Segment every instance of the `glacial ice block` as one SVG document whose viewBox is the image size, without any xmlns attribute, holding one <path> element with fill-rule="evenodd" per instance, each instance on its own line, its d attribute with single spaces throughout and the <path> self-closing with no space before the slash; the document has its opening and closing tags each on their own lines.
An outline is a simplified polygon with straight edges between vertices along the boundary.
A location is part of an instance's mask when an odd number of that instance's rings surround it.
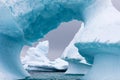
<svg viewBox="0 0 120 80">
<path fill-rule="evenodd" d="M 25 45 L 29 45 L 32 43 L 37 41 L 50 31 L 56 28 L 63 22 L 71 21 L 71 20 L 75 19 L 80 20 L 81 18 L 79 14 L 79 11 L 81 7 L 78 7 L 81 2 L 81 1 L 78 0 L 76 1 L 75 2 L 70 0 L 69 2 L 65 0 L 64 1 L 58 0 L 0 0 L 0 35 L 1 33 L 0 39 L 1 39 L 0 43 L 6 45 L 0 45 L 1 49 L 0 51 L 1 59 L 2 59 L 0 64 L 2 65 L 0 66 L 5 66 L 10 67 L 9 68 L 3 67 L 5 68 L 0 68 L 2 72 L 9 75 L 14 74 L 10 77 L 12 77 L 12 79 L 20 79 L 29 76 L 24 70 L 21 66 L 19 58 L 20 52 L 23 46 Z M 6 63 L 5 55 L 7 55 L 9 56 L 8 60 L 10 60 Z M 12 64 L 14 64 L 13 70 L 12 68 L 10 71 L 10 68 Z M 70 6 L 75 5 L 74 8 Z M 18 70 L 16 73 L 15 70 Z M 10 47 L 11 49 L 7 48 Z M 11 55 L 15 54 L 14 56 Z M 10 79 L 9 76 L 8 78 Z M 10 55 L 8 55 L 9 53 Z M 5 57 L 2 57 L 3 56 Z M 6 71 L 7 70 L 9 71 Z M 18 74 L 20 75 L 17 75 Z"/>
<path fill-rule="evenodd" d="M 3 74 L 1 75 L 3 76 L 0 75 L 0 79 L 4 80 L 8 80 L 8 76 L 9 78 L 9 80 L 18 79 L 24 79 L 24 78 L 29 76 L 29 75 L 23 68 L 23 66 L 22 66 L 19 58 L 20 54 L 19 54 L 23 46 L 23 42 L 22 44 L 21 41 L 18 40 L 18 41 L 15 39 L 9 40 L 12 38 L 9 36 L 5 36 L 7 35 L 0 34 L 0 74 Z M 14 50 L 11 49 L 14 48 Z"/>
<path fill-rule="evenodd" d="M 63 59 L 67 61 L 68 63 L 69 61 L 69 66 L 66 72 L 64 73 L 69 74 L 86 74 L 90 69 L 91 65 L 87 63 L 84 57 L 82 57 L 77 48 L 74 44 L 77 42 L 79 42 L 79 38 L 82 33 L 83 27 L 84 29 L 84 24 L 82 24 L 79 30 L 76 34 L 73 39 L 70 43 L 65 49 L 61 57 Z"/>
<path fill-rule="evenodd" d="M 59 58 L 55 59 L 54 61 L 50 61 L 47 57 L 47 55 L 49 51 L 49 41 L 42 41 L 44 42 L 39 42 L 39 44 L 35 47 L 28 48 L 30 49 L 28 50 L 26 56 L 22 58 L 22 63 L 25 69 L 29 71 L 54 71 L 52 72 L 57 71 L 65 71 L 68 67 L 68 63 L 65 61 Z"/>
<path fill-rule="evenodd" d="M 22 66 L 19 57 L 20 59 L 20 52 L 23 46 L 24 42 L 23 35 L 22 35 L 23 33 L 19 27 L 18 28 L 12 16 L 9 11 L 5 6 L 1 4 L 1 1 L 0 3 L 0 79 L 2 80 L 6 80 L 10 79 L 8 80 L 19 79 L 24 79 L 24 78 L 29 76 L 29 74 L 24 70 Z"/>
<path fill-rule="evenodd" d="M 120 12 L 116 10 L 112 4 L 111 0 L 95 0 L 92 4 L 88 9 L 86 9 L 86 17 L 85 26 L 82 32 L 82 33 L 79 38 L 79 42 L 75 44 L 81 54 L 87 61 L 89 63 L 93 64 L 91 70 L 85 76 L 83 80 L 120 80 L 120 75 L 119 77 L 120 71 L 120 34 L 119 28 L 120 30 Z M 89 13 L 88 15 L 87 13 L 88 11 Z"/>
<path fill-rule="evenodd" d="M 17 42 L 15 41 L 20 41 L 19 45 L 23 44 L 23 46 L 21 48 L 21 50 L 24 45 L 27 45 L 37 41 L 50 31 L 58 27 L 62 22 L 66 22 L 70 21 L 74 19 L 81 20 L 83 20 L 82 13 L 81 13 L 85 6 L 90 3 L 90 1 L 82 0 L 75 0 L 77 1 L 69 0 L 70 1 L 62 0 L 26 0 L 0 0 L 5 7 L 6 5 L 6 12 L 2 11 L 2 10 L 0 11 L 1 15 L 1 20 L 2 24 L 0 26 L 0 32 L 1 34 L 5 34 L 6 36 L 10 36 L 10 39 L 6 39 L 9 41 L 7 42 L 12 41 L 13 44 Z M 3 55 L 3 52 L 7 51 L 7 49 L 4 51 L 0 50 L 1 55 Z M 14 47 L 13 47 L 11 51 L 15 50 Z M 17 67 L 13 69 L 19 69 L 19 67 Z M 3 24 L 7 26 L 2 26 Z M 16 52 L 16 54 L 18 53 L 19 55 L 19 52 Z M 15 65 L 18 65 L 16 61 L 16 63 Z M 14 73 L 12 70 L 11 73 Z M 5 47 L 3 46 L 1 45 L 1 47 Z M 6 64 L 4 62 L 4 61 L 2 63 Z M 5 48 L 7 48 L 6 45 Z M 12 62 L 13 61 L 9 62 L 12 63 Z M 82 4 L 85 3 L 84 5 Z M 3 9 L 5 8 L 0 8 Z M 10 17 L 7 16 L 9 15 Z M 2 43 L 5 41 L 1 42 Z M 15 58 L 18 59 L 20 58 Z M 25 70 L 20 70 L 23 71 Z M 3 70 L 5 70 L 4 68 Z M 15 74 L 14 76 L 16 76 Z M 27 74 L 26 76 L 28 76 Z M 2 39 L 2 36 L 1 37 Z M 16 47 L 17 49 L 17 46 Z"/>
<path fill-rule="evenodd" d="M 114 44 L 106 43 L 101 44 L 103 43 L 97 43 L 93 42 L 95 43 L 86 43 L 88 44 L 82 43 L 77 43 L 76 45 L 78 48 L 80 53 L 84 54 L 83 55 L 89 63 L 93 63 L 93 66 L 89 72 L 88 73 L 90 74 L 86 74 L 85 78 L 83 79 L 88 80 L 118 80 L 120 79 L 119 75 L 120 67 L 120 63 L 119 65 L 120 58 L 119 54 L 120 50 L 120 44 L 118 43 Z"/>
<path fill-rule="evenodd" d="M 43 64 L 47 65 L 49 63 L 49 59 L 47 57 L 48 52 L 49 48 L 49 42 L 47 41 L 42 41 L 44 42 L 39 42 L 37 46 L 35 47 L 30 47 L 27 52 L 25 56 L 25 57 L 22 58 L 22 64 L 25 65 L 32 65 L 32 63 L 36 64 L 34 63 L 38 64 L 37 63 L 42 65 Z"/>
<path fill-rule="evenodd" d="M 0 53 L 1 57 L 0 70 L 1 71 L 10 76 L 10 78 L 17 79 L 23 78 L 27 76 L 29 76 L 28 75 L 21 66 L 19 58 L 19 55 L 22 48 L 25 44 L 29 44 L 33 42 L 35 42 L 41 38 L 50 31 L 58 27 L 60 23 L 69 21 L 75 19 L 83 21 L 85 24 L 85 28 L 84 28 L 82 33 L 79 38 L 80 42 L 79 40 L 80 45 L 76 47 L 78 47 L 79 51 L 82 49 L 81 55 L 85 57 L 88 62 L 93 63 L 93 66 L 88 75 L 87 74 L 85 80 L 120 80 L 120 78 L 118 75 L 120 72 L 119 67 L 120 67 L 119 63 L 114 62 L 117 61 L 119 62 L 119 49 L 118 45 L 120 40 L 120 30 L 119 32 L 120 24 L 120 14 L 113 6 L 110 0 L 0 0 L 1 1 L 3 1 L 7 8 L 0 5 L 0 22 L 1 20 L 0 27 L 0 43 L 3 45 L 0 45 L 1 48 Z M 103 70 L 104 71 L 102 62 L 106 62 L 106 64 L 110 64 L 109 68 L 109 65 L 105 65 L 108 72 L 102 74 Z M 81 48 L 81 43 L 85 43 L 84 49 Z M 93 45 L 94 41 L 95 43 L 96 41 L 101 45 Z M 96 55 L 92 54 L 93 53 L 98 51 L 100 53 Z M 118 66 L 114 68 L 111 64 Z M 86 45 L 86 43 L 90 43 L 90 45 Z M 108 63 L 110 59 L 112 63 Z M 96 48 L 94 49 L 90 49 L 91 47 Z M 6 55 L 9 56 L 6 60 Z M 107 50 L 110 50 L 114 52 L 110 52 Z M 111 46 L 111 44 L 115 46 L 115 47 Z M 110 47 L 106 47 L 107 44 Z M 100 58 L 104 59 L 100 61 Z M 114 74 L 110 72 L 114 71 Z M 104 53 L 102 56 L 100 54 Z M 86 51 L 83 54 L 82 52 Z M 12 69 L 9 68 L 12 66 Z M 98 72 L 96 71 L 94 70 L 98 70 Z M 11 48 L 13 49 L 8 49 Z M 9 54 L 12 53 L 14 54 Z"/>
</svg>

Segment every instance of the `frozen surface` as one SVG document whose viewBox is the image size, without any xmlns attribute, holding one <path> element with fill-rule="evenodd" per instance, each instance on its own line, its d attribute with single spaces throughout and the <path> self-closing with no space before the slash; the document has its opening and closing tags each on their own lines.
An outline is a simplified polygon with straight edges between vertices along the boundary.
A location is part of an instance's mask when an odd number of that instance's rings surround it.
<svg viewBox="0 0 120 80">
<path fill-rule="evenodd" d="M 91 69 L 88 73 L 84 78 L 84 80 L 120 80 L 120 77 L 118 76 L 120 73 L 120 53 L 119 55 L 120 49 L 120 30 L 119 32 L 120 26 L 120 14 L 113 6 L 111 2 L 111 0 L 95 0 L 95 1 L 88 9 L 88 10 L 86 9 L 86 17 L 85 26 L 83 30 L 81 31 L 81 35 L 79 35 L 79 40 L 77 44 L 75 44 L 79 51 L 82 56 L 86 59 L 88 63 L 93 64 L 92 68 Z M 88 15 L 87 13 L 88 11 L 89 13 Z M 104 20 L 105 19 L 107 20 Z"/>
<path fill-rule="evenodd" d="M 69 64 L 67 71 L 66 70 L 65 74 L 80 74 L 84 75 L 88 73 L 88 72 L 91 68 L 91 65 L 83 63 L 76 61 L 69 61 L 68 60 Z"/>
<path fill-rule="evenodd" d="M 65 61 L 59 58 L 53 61 L 51 61 L 47 58 L 47 54 L 49 51 L 49 42 L 47 41 L 42 41 L 44 42 L 39 42 L 39 44 L 35 47 L 29 48 L 29 50 L 28 50 L 26 55 L 23 59 L 22 57 L 22 62 L 24 66 L 25 69 L 31 71 L 65 71 L 68 67 L 68 63 Z"/>
<path fill-rule="evenodd" d="M 26 77 L 30 75 L 23 69 L 19 58 L 20 52 L 21 48 L 22 50 L 23 44 L 23 39 L 22 32 L 17 26 L 8 9 L 0 2 L 0 79 L 2 80 L 8 80 L 8 79 L 6 79 L 6 75 L 7 77 L 8 78 L 9 78 L 9 80 L 17 79 L 25 78 Z"/>
<path fill-rule="evenodd" d="M 111 2 L 111 0 L 0 0 L 0 53 L 0 72 L 5 74 L 2 75 L 8 76 L 8 78 L 13 80 L 18 79 L 22 79 L 30 75 L 28 75 L 28 74 L 22 67 L 19 56 L 20 56 L 20 52 L 23 46 L 26 45 L 30 44 L 37 41 L 50 31 L 58 27 L 60 23 L 65 22 L 71 21 L 71 20 L 75 19 L 83 21 L 85 25 L 84 30 L 83 28 L 81 34 L 79 37 L 79 43 L 75 46 L 77 46 L 82 56 L 86 58 L 87 62 L 92 64 L 93 62 L 93 66 L 89 73 L 89 74 L 86 75 L 85 80 L 120 80 L 119 73 L 120 75 L 120 67 L 119 52 L 120 30 L 119 32 L 120 26 L 120 14 L 113 6 Z M 106 68 L 108 72 L 104 73 L 104 65 L 106 62 L 105 68 Z M 0 76 L 0 78 L 4 78 L 4 76 Z M 83 46 L 82 48 L 80 47 Z"/>
<path fill-rule="evenodd" d="M 80 15 L 79 11 L 76 11 L 82 8 L 81 7 L 77 7 L 83 2 L 85 2 L 86 1 L 82 1 L 82 2 L 78 0 L 74 1 L 68 0 L 70 1 L 62 0 L 64 1 L 58 0 L 35 0 L 37 1 L 31 0 L 4 0 L 3 2 L 6 4 L 12 13 L 12 14 L 17 22 L 20 28 L 22 29 L 24 33 L 24 37 L 25 39 L 28 43 L 33 42 L 41 38 L 43 38 L 45 34 L 46 34 L 53 29 L 57 28 L 62 22 L 67 22 L 72 20 L 75 19 L 79 20 L 81 18 Z M 72 7 L 71 6 L 75 5 L 76 3 L 76 6 Z"/>
<path fill-rule="evenodd" d="M 81 14 L 79 10 L 83 10 L 81 9 L 86 6 L 83 5 L 84 2 L 86 5 L 86 2 L 88 3 L 90 2 L 80 0 L 73 1 L 69 0 L 70 1 L 62 0 L 64 1 L 58 0 L 0 0 L 0 41 L 0 49 L 1 47 L 0 54 L 0 71 L 4 72 L 6 75 L 10 76 L 9 80 L 11 78 L 14 79 L 21 79 L 26 77 L 29 76 L 22 67 L 20 60 L 20 52 L 24 45 L 30 45 L 34 42 L 38 41 L 39 39 L 44 37 L 48 32 L 58 27 L 62 22 L 66 22 L 70 21 L 74 19 L 81 20 L 82 17 L 80 16 Z M 6 56 L 10 56 L 6 58 Z M 11 67 L 12 69 L 9 68 Z M 74 4 L 74 8 L 73 6 Z M 80 7 L 81 6 L 83 7 Z"/>
</svg>

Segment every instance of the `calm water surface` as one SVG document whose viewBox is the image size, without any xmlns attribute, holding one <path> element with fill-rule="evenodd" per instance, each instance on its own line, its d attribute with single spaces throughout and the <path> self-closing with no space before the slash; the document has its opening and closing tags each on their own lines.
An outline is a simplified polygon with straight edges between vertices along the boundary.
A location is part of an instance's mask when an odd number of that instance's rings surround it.
<svg viewBox="0 0 120 80">
<path fill-rule="evenodd" d="M 68 74 L 70 75 L 67 74 L 67 75 L 62 72 L 30 72 L 31 76 L 30 78 L 24 80 L 81 80 L 81 79 L 83 75 L 76 74 L 72 75 Z"/>
</svg>

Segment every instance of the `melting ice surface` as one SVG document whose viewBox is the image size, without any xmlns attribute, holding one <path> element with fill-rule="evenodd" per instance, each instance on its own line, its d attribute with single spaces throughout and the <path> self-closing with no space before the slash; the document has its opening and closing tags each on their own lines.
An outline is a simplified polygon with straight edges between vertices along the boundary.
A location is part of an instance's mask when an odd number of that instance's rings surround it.
<svg viewBox="0 0 120 80">
<path fill-rule="evenodd" d="M 35 47 L 28 48 L 30 49 L 28 50 L 26 55 L 23 59 L 22 57 L 22 62 L 24 66 L 25 69 L 31 71 L 65 71 L 68 67 L 68 63 L 65 61 L 59 58 L 53 61 L 51 61 L 47 58 L 47 54 L 49 49 L 49 42 L 47 41 L 42 41 L 44 42 L 39 42 L 39 44 Z"/>
</svg>

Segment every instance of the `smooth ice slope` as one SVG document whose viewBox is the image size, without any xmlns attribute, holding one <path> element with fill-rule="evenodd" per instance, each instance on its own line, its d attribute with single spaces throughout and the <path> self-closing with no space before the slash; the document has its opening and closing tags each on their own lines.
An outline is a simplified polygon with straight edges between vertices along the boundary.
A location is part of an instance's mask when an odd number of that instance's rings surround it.
<svg viewBox="0 0 120 80">
<path fill-rule="evenodd" d="M 6 80 L 10 79 L 8 80 L 19 79 L 24 78 L 30 75 L 22 68 L 22 66 L 20 60 L 20 52 L 23 46 L 23 37 L 21 29 L 18 29 L 20 28 L 16 26 L 16 24 L 13 19 L 12 16 L 7 8 L 0 2 L 0 79 L 2 80 Z"/>
<path fill-rule="evenodd" d="M 69 64 L 67 71 L 66 70 L 65 74 L 79 74 L 83 75 L 87 74 L 90 69 L 91 69 L 91 65 L 79 62 L 80 61 L 69 61 L 68 60 Z"/>
<path fill-rule="evenodd" d="M 69 66 L 66 72 L 66 74 L 86 74 L 89 70 L 91 67 L 91 65 L 87 63 L 84 57 L 82 57 L 78 51 L 77 47 L 74 45 L 76 42 L 79 42 L 79 35 L 81 35 L 81 33 L 84 27 L 84 24 L 82 24 L 81 27 L 74 37 L 73 39 L 68 46 L 67 46 L 62 55 L 61 58 L 69 62 Z"/>
<path fill-rule="evenodd" d="M 42 41 L 44 42 L 39 42 L 39 44 L 35 47 L 28 48 L 30 49 L 28 50 L 26 56 L 22 58 L 22 62 L 24 66 L 25 69 L 29 71 L 65 71 L 68 67 L 68 63 L 65 61 L 59 58 L 53 61 L 50 61 L 47 57 L 47 55 L 49 51 L 49 42 L 47 41 Z"/>
</svg>

